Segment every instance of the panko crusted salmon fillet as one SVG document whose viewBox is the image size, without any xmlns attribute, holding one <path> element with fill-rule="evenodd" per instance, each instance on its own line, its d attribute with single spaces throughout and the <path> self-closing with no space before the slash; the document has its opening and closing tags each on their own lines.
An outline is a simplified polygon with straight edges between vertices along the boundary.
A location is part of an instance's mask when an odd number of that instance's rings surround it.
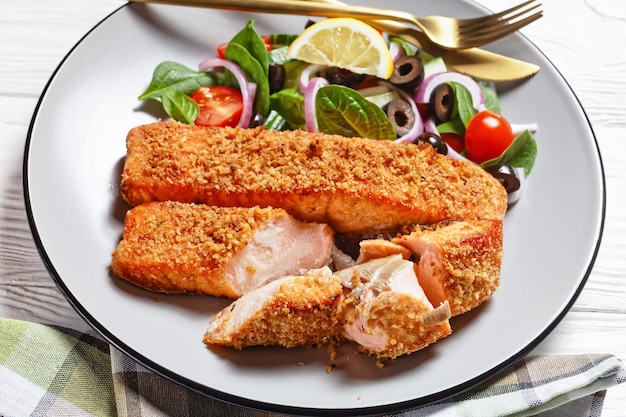
<svg viewBox="0 0 626 417">
<path fill-rule="evenodd" d="M 296 220 L 281 209 L 252 207 L 248 208 L 227 208 L 179 202 L 155 202 L 136 206 L 127 212 L 122 239 L 112 255 L 111 267 L 114 273 L 137 286 L 162 293 L 195 293 L 236 298 L 274 279 L 328 265 L 334 243 L 333 232 L 327 225 L 307 223 Z"/>
<path fill-rule="evenodd" d="M 489 174 L 473 164 L 448 158 L 437 153 L 428 145 L 397 144 L 392 142 L 295 131 L 268 131 L 262 128 L 251 129 L 203 127 L 172 122 L 159 122 L 131 129 L 127 137 L 127 153 L 121 181 L 121 192 L 126 201 L 132 205 L 155 201 L 199 202 L 218 206 L 269 206 L 282 208 L 300 220 L 327 224 L 340 233 L 358 233 L 376 230 L 392 230 L 408 224 L 430 224 L 449 219 L 502 219 L 507 209 L 507 195 L 501 184 Z"/>
</svg>

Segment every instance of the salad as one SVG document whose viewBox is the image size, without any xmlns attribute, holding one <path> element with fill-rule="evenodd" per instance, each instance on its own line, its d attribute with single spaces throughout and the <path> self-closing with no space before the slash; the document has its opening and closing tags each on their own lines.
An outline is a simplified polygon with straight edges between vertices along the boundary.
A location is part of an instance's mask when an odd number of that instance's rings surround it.
<svg viewBox="0 0 626 417">
<path fill-rule="evenodd" d="M 441 154 L 478 164 L 501 181 L 509 195 L 509 205 L 520 199 L 524 179 L 531 173 L 536 156 L 535 125 L 512 124 L 502 115 L 498 94 L 494 84 L 475 80 L 466 75 L 449 70 L 441 58 L 431 56 L 401 39 L 377 33 L 372 38 L 385 44 L 375 46 L 388 58 L 389 71 L 385 70 L 385 56 L 376 74 L 361 71 L 351 63 L 340 66 L 316 63 L 293 52 L 311 39 L 311 33 L 318 24 L 329 26 L 341 24 L 330 19 L 311 24 L 302 34 L 258 34 L 254 27 L 254 20 L 250 19 L 242 30 L 229 41 L 219 45 L 215 55 L 200 63 L 197 70 L 170 60 L 157 65 L 148 88 L 139 96 L 139 100 L 158 100 L 171 118 L 181 122 L 206 126 L 238 126 L 244 128 L 260 126 L 274 130 L 298 129 L 346 136 L 414 143 L 429 143 Z M 372 28 L 357 20 L 359 27 Z"/>
</svg>

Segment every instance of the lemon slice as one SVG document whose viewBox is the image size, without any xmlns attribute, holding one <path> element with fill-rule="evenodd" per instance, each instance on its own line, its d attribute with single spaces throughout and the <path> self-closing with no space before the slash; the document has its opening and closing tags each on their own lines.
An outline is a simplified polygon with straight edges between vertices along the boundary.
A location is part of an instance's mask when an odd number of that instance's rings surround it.
<svg viewBox="0 0 626 417">
<path fill-rule="evenodd" d="M 363 22 L 352 18 L 328 18 L 310 26 L 292 42 L 287 52 L 288 58 L 297 59 L 308 63 L 334 66 L 349 70 L 355 73 L 372 75 L 384 79 L 390 78 L 394 68 L 393 61 L 388 47 L 383 37 L 377 30 Z"/>
</svg>

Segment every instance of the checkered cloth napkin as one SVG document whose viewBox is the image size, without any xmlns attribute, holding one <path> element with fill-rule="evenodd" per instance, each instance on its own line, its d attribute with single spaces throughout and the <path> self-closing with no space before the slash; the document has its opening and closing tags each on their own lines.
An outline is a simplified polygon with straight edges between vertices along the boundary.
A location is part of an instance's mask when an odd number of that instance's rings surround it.
<svg viewBox="0 0 626 417">
<path fill-rule="evenodd" d="M 98 416 L 141 417 L 156 416 L 179 417 L 213 416 L 228 417 L 233 416 L 278 417 L 270 414 L 242 408 L 205 397 L 184 388 L 144 368 L 91 332 L 84 333 L 68 329 L 9 319 L 0 319 L 0 417 Z M 392 417 L 515 416 L 600 416 L 607 389 L 626 380 L 626 372 L 620 360 L 613 356 L 596 354 L 565 356 L 529 356 L 518 362 L 506 372 L 466 393 L 443 402 L 398 414 Z"/>
</svg>

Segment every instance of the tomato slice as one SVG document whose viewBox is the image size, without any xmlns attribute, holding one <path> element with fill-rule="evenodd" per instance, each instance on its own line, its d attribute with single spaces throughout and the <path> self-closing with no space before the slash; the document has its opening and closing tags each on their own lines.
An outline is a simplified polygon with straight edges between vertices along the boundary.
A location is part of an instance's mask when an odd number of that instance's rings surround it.
<svg viewBox="0 0 626 417">
<path fill-rule="evenodd" d="M 471 160 L 479 164 L 492 159 L 497 158 L 509 147 L 515 138 L 510 124 L 505 118 L 498 114 L 491 111 L 486 110 L 478 113 L 472 118 L 467 126 L 464 140 L 465 144 L 466 156 Z"/>
<path fill-rule="evenodd" d="M 447 133 L 442 133 L 441 136 L 445 143 L 458 153 L 460 154 L 464 151 L 465 147 L 464 141 L 462 136 L 458 134 L 449 132 Z"/>
<path fill-rule="evenodd" d="M 221 59 L 225 59 L 225 52 L 228 45 L 228 42 L 227 42 L 219 45 L 218 44 L 217 51 L 218 55 Z M 272 48 L 271 37 L 267 35 L 264 35 L 260 37 L 263 41 L 268 52 L 272 50 Z"/>
<path fill-rule="evenodd" d="M 217 126 L 221 127 L 228 126 L 236 126 L 240 120 L 243 110 L 243 99 L 241 94 L 238 90 L 225 86 L 209 86 L 200 88 L 189 96 L 198 104 L 200 112 L 195 121 L 195 125 L 210 126 Z"/>
</svg>

